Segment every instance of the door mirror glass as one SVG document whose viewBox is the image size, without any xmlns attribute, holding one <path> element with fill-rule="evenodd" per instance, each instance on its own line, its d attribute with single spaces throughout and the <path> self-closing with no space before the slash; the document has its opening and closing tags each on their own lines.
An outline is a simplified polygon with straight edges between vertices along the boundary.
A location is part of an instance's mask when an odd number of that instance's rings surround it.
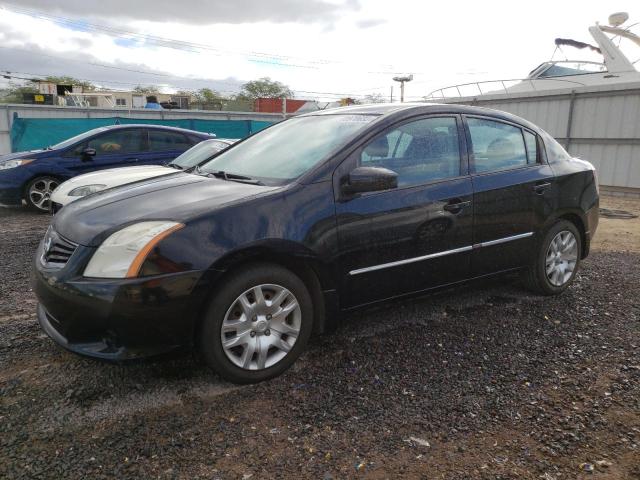
<svg viewBox="0 0 640 480">
<path fill-rule="evenodd" d="M 397 188 L 398 184 L 398 174 L 391 170 L 380 167 L 357 167 L 349 173 L 346 183 L 343 186 L 343 191 L 349 194 L 370 192 L 379 191 Z"/>
</svg>

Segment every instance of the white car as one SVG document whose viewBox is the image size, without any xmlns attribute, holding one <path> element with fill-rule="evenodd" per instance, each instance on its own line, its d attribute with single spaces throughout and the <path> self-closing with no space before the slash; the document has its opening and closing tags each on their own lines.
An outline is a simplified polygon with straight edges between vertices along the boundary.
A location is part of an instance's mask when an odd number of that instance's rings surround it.
<svg viewBox="0 0 640 480">
<path fill-rule="evenodd" d="M 171 162 L 165 166 L 159 165 L 144 165 L 109 169 L 96 171 L 74 177 L 60 184 L 53 192 L 51 196 L 51 209 L 54 214 L 65 205 L 85 196 L 105 189 L 150 178 L 174 173 L 178 170 L 188 170 L 210 158 L 216 153 L 226 148 L 237 140 L 225 139 L 212 139 L 202 141 L 180 155 Z"/>
</svg>

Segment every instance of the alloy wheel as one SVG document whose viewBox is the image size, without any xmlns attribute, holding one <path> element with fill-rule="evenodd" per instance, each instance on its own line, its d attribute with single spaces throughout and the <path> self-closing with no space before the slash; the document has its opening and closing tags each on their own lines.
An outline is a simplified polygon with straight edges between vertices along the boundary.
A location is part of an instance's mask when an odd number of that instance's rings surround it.
<svg viewBox="0 0 640 480">
<path fill-rule="evenodd" d="M 567 230 L 563 230 L 556 235 L 550 243 L 546 255 L 546 263 L 545 263 L 547 279 L 554 287 L 561 287 L 570 280 L 575 269 L 578 258 L 578 243 L 576 238 L 573 233 Z"/>
<path fill-rule="evenodd" d="M 289 290 L 279 285 L 271 284 L 263 284 L 252 287 L 238 296 L 227 311 L 223 321 L 220 334 L 223 349 L 228 359 L 238 367 L 249 370 L 260 370 L 271 367 L 283 359 L 296 343 L 302 324 L 302 313 L 298 300 Z"/>
<path fill-rule="evenodd" d="M 58 180 L 51 178 L 40 178 L 31 184 L 28 191 L 28 198 L 31 204 L 38 209 L 44 211 L 49 211 L 50 198 L 53 191 L 59 184 Z"/>
</svg>

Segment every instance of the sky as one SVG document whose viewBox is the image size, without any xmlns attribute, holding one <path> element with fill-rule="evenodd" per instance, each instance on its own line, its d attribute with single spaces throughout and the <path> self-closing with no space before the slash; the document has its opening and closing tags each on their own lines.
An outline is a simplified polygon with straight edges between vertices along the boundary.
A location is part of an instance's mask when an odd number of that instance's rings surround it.
<svg viewBox="0 0 640 480">
<path fill-rule="evenodd" d="M 0 71 L 8 71 L 17 76 L 69 75 L 111 88 L 126 90 L 136 85 L 160 84 L 162 92 L 210 87 L 224 94 L 237 93 L 244 82 L 266 76 L 289 85 L 299 98 L 327 100 L 378 93 L 388 98 L 393 76 L 413 74 L 415 79 L 406 85 L 406 99 L 415 101 L 441 86 L 503 78 L 523 78 L 536 66 L 552 57 L 556 36 L 593 43 L 587 29 L 597 21 L 606 25 L 608 16 L 615 11 L 629 11 L 630 24 L 640 20 L 639 1 L 596 2 L 591 0 L 522 2 L 497 0 L 436 2 L 400 0 L 191 0 L 21 0 L 15 3 L 0 1 Z M 566 47 L 554 57 L 599 60 L 594 56 Z M 631 62 L 640 59 L 640 47 L 622 44 Z M 394 86 L 394 101 L 399 97 L 398 83 Z"/>
</svg>

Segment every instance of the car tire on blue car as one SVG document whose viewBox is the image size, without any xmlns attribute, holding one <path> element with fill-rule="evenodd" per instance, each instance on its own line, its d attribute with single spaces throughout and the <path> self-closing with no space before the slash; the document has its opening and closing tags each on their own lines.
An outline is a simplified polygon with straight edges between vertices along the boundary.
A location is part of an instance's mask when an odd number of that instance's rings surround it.
<svg viewBox="0 0 640 480">
<path fill-rule="evenodd" d="M 528 288 L 543 295 L 553 295 L 561 293 L 573 282 L 580 264 L 583 248 L 579 231 L 573 223 L 567 220 L 559 220 L 548 229 L 540 245 L 535 260 L 535 265 L 523 272 L 523 281 Z"/>
<path fill-rule="evenodd" d="M 220 282 L 220 289 L 216 291 L 204 316 L 199 333 L 200 350 L 206 362 L 224 378 L 235 383 L 255 383 L 275 377 L 290 367 L 304 350 L 312 331 L 313 317 L 313 306 L 310 293 L 301 279 L 290 271 L 278 265 L 266 263 L 261 263 L 242 267 Z"/>
<path fill-rule="evenodd" d="M 49 212 L 50 198 L 53 191 L 61 182 L 59 179 L 51 176 L 41 176 L 33 179 L 26 185 L 25 192 L 25 199 L 28 207 L 39 212 Z"/>
</svg>

